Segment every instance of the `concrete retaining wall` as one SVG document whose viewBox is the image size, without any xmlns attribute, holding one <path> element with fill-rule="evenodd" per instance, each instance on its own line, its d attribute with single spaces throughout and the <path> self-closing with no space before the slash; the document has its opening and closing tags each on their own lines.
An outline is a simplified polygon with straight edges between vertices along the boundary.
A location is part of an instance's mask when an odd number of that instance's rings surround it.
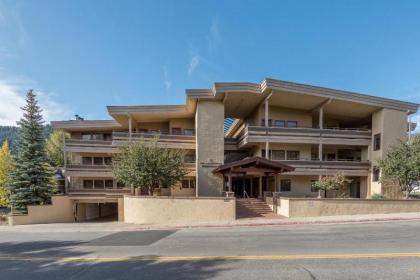
<svg viewBox="0 0 420 280">
<path fill-rule="evenodd" d="M 73 205 L 73 201 L 66 196 L 52 196 L 52 205 L 40 205 L 28 206 L 28 215 L 13 215 L 9 216 L 9 225 L 35 224 L 50 223 L 74 222 Z"/>
<path fill-rule="evenodd" d="M 126 223 L 149 224 L 182 224 L 202 222 L 227 222 L 235 220 L 236 216 L 235 202 L 235 198 L 203 197 L 198 198 L 186 197 L 146 197 L 124 196 L 124 220 Z"/>
<path fill-rule="evenodd" d="M 287 217 L 308 217 L 323 216 L 346 215 L 371 214 L 404 213 L 411 212 L 420 212 L 420 200 L 383 200 L 361 199 L 323 199 L 301 198 L 286 198 L 282 197 L 277 200 L 278 204 L 277 213 Z"/>
</svg>

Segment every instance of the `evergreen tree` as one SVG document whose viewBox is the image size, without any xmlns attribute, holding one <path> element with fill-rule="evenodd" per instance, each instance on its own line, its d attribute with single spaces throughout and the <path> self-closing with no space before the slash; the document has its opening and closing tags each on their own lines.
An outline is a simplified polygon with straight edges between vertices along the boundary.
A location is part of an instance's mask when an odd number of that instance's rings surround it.
<svg viewBox="0 0 420 280">
<path fill-rule="evenodd" d="M 26 104 L 22 109 L 24 112 L 22 119 L 17 123 L 20 126 L 17 147 L 17 155 L 15 159 L 15 169 L 11 174 L 11 182 L 9 187 L 10 193 L 10 205 L 13 211 L 27 212 L 27 205 L 39 205 L 51 203 L 51 195 L 55 192 L 56 188 L 53 169 L 48 163 L 45 150 L 44 127 L 40 108 L 37 104 L 36 96 L 31 89 L 27 94 L 26 99 Z"/>
<path fill-rule="evenodd" d="M 0 150 L 0 207 L 8 207 L 9 205 L 9 192 L 8 187 L 10 183 L 10 177 L 14 166 L 13 161 L 9 147 L 8 141 L 6 140 L 3 144 Z"/>
</svg>

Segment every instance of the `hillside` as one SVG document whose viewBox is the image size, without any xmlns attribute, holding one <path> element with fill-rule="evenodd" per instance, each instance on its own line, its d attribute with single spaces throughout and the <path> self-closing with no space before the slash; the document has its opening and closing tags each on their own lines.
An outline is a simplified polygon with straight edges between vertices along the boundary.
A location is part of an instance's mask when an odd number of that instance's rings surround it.
<svg viewBox="0 0 420 280">
<path fill-rule="evenodd" d="M 0 145 L 2 145 L 5 140 L 8 140 L 10 147 L 11 150 L 13 154 L 16 152 L 16 148 L 18 133 L 19 128 L 14 126 L 0 126 Z M 45 128 L 45 137 L 48 138 L 52 131 L 51 125 L 46 125 Z"/>
</svg>

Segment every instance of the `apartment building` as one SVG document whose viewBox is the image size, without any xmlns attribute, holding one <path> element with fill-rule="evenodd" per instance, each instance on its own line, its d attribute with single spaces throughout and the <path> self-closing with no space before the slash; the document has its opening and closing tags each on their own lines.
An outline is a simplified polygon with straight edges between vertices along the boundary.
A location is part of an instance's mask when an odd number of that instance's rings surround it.
<svg viewBox="0 0 420 280">
<path fill-rule="evenodd" d="M 262 83 L 215 83 L 211 89 L 187 89 L 185 105 L 145 106 L 107 106 L 110 120 L 76 120 L 52 122 L 53 128 L 67 131 L 71 138 L 65 140 L 64 150 L 70 155 L 63 169 L 65 177 L 65 192 L 80 202 L 94 202 L 113 201 L 130 192 L 130 188 L 119 183 L 113 177 L 111 169 L 112 155 L 118 152 L 118 146 L 125 142 L 141 139 L 148 141 L 159 135 L 158 144 L 164 147 L 186 150 L 185 165 L 189 172 L 179 184 L 161 191 L 161 195 L 178 196 L 221 196 L 225 191 L 239 196 L 261 197 L 266 192 L 280 192 L 282 196 L 297 197 L 307 197 L 318 196 L 311 183 L 320 177 L 341 172 L 353 180 L 344 190 L 322 194 L 328 197 L 344 197 L 367 198 L 376 193 L 397 198 L 400 194 L 396 186 L 379 183 L 380 171 L 377 167 L 378 160 L 384 157 L 390 147 L 406 139 L 409 126 L 407 116 L 418 111 L 418 104 L 339 90 L 269 79 L 265 79 Z"/>
</svg>

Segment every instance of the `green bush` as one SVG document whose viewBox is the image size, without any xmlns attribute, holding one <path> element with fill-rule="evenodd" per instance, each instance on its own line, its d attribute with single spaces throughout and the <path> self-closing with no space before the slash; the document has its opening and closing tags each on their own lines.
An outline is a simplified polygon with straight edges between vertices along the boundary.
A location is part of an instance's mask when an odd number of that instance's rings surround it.
<svg viewBox="0 0 420 280">
<path fill-rule="evenodd" d="M 386 198 L 381 194 L 375 193 L 371 196 L 371 199 L 377 200 L 384 199 Z"/>
</svg>

